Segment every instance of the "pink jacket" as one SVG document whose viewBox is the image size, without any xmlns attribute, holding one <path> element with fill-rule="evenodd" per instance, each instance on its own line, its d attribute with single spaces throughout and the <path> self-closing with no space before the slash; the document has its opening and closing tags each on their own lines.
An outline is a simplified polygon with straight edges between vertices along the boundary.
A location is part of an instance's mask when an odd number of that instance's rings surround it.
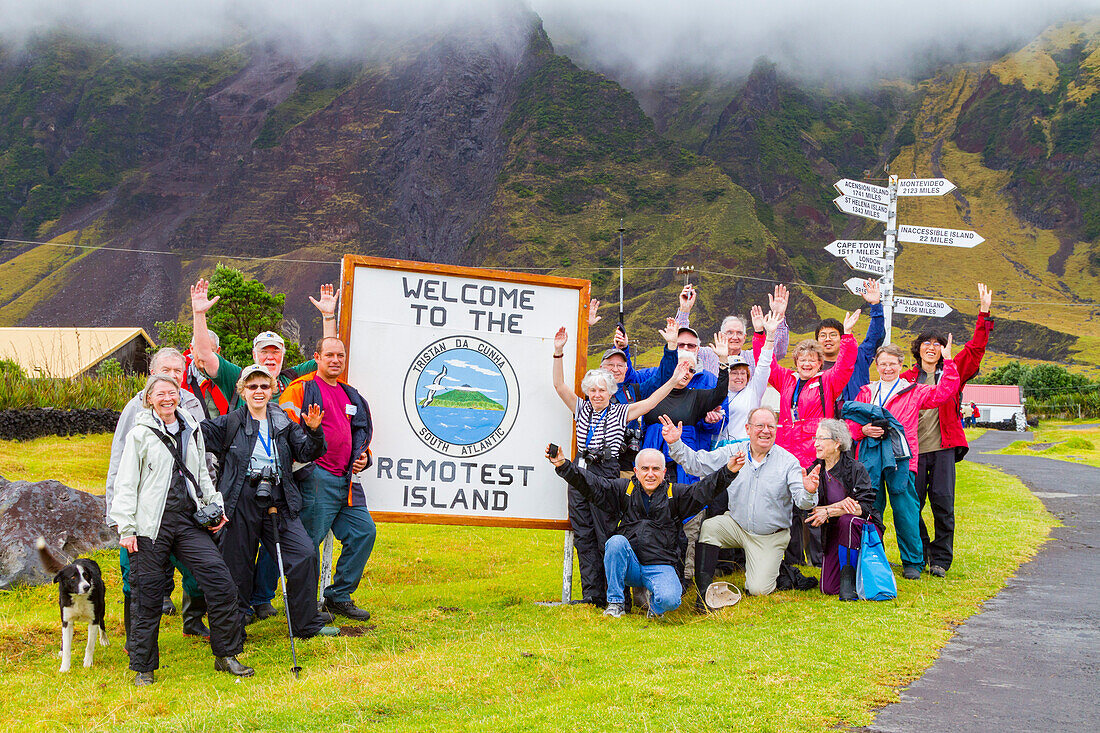
<svg viewBox="0 0 1100 733">
<path fill-rule="evenodd" d="M 798 397 L 798 421 L 793 420 L 792 402 L 799 379 L 796 372 L 780 366 L 773 358 L 769 382 L 780 394 L 780 415 L 776 443 L 792 453 L 803 467 L 808 467 L 817 458 L 813 442 L 820 419 L 835 417 L 835 402 L 843 392 L 853 372 L 858 349 L 854 336 L 845 334 L 841 339 L 839 351 L 835 365 L 803 384 Z M 764 340 L 762 334 L 755 334 L 754 339 L 754 351 L 757 356 Z"/>
<path fill-rule="evenodd" d="M 916 471 L 919 451 L 917 434 L 920 410 L 936 408 L 954 399 L 960 384 L 957 368 L 953 360 L 944 359 L 942 377 L 937 385 L 912 384 L 890 396 L 884 406 L 904 427 L 911 454 L 909 469 Z M 880 382 L 873 382 L 862 387 L 856 398 L 857 402 L 870 403 L 874 401 L 872 389 Z M 863 439 L 862 425 L 849 420 L 848 424 L 854 441 L 859 441 Z"/>
</svg>

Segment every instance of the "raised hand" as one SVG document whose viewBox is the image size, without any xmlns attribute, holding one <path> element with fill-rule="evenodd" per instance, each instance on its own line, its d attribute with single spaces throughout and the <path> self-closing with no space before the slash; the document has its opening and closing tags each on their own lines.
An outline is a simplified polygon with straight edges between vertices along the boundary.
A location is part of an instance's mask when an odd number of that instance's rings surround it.
<svg viewBox="0 0 1100 733">
<path fill-rule="evenodd" d="M 679 295 L 679 311 L 683 313 L 690 313 L 695 304 L 697 296 L 694 286 L 689 283 L 684 287 Z"/>
<path fill-rule="evenodd" d="M 846 312 L 843 322 L 844 330 L 844 334 L 850 334 L 853 328 L 860 318 L 861 310 L 858 309 L 850 313 Z"/>
<path fill-rule="evenodd" d="M 862 297 L 868 304 L 873 305 L 879 303 L 881 299 L 879 282 L 875 279 L 868 279 L 864 281 L 864 287 L 865 289 Z"/>
<path fill-rule="evenodd" d="M 566 328 L 563 325 L 556 333 L 554 339 L 554 352 L 556 356 L 562 354 L 568 339 Z"/>
<path fill-rule="evenodd" d="M 754 331 L 759 331 L 764 330 L 764 315 L 761 307 L 757 305 L 753 305 L 750 311 L 750 315 Z"/>
<path fill-rule="evenodd" d="M 659 330 L 658 332 L 666 342 L 670 349 L 676 349 L 679 328 L 674 318 L 668 318 L 664 329 Z"/>
<path fill-rule="evenodd" d="M 192 309 L 193 313 L 205 313 L 220 300 L 220 295 L 209 299 L 209 281 L 200 278 L 190 289 Z"/>
<path fill-rule="evenodd" d="M 817 492 L 820 482 L 820 472 L 821 464 L 819 463 L 808 473 L 803 469 L 801 469 L 803 486 L 806 492 L 812 494 Z"/>
<path fill-rule="evenodd" d="M 625 350 L 629 345 L 629 339 L 621 327 L 616 327 L 613 337 L 613 344 L 615 348 L 621 349 Z"/>
<path fill-rule="evenodd" d="M 738 451 L 730 457 L 726 465 L 727 469 L 733 473 L 738 473 L 745 464 L 746 459 L 744 451 Z"/>
<path fill-rule="evenodd" d="M 992 298 L 992 291 L 982 283 L 977 283 L 980 303 L 979 311 L 988 314 L 990 310 Z"/>
<path fill-rule="evenodd" d="M 596 299 L 592 299 L 589 304 L 588 317 L 588 324 L 590 327 L 596 324 L 603 317 L 596 314 L 600 306 L 600 301 Z"/>
<path fill-rule="evenodd" d="M 941 352 L 943 359 L 948 360 L 952 358 L 953 335 L 949 333 L 947 337 L 947 343 L 943 348 Z"/>
<path fill-rule="evenodd" d="M 556 467 L 564 464 L 566 460 L 562 452 L 560 447 L 553 444 L 549 444 L 545 453 L 548 460 Z M 556 449 L 556 451 L 552 452 L 552 448 Z"/>
<path fill-rule="evenodd" d="M 302 419 L 309 428 L 315 431 L 321 424 L 324 412 L 316 402 L 310 405 L 309 410 L 304 414 Z"/>
<path fill-rule="evenodd" d="M 694 370 L 694 364 L 685 359 L 679 361 L 676 368 L 672 379 L 677 383 L 682 380 L 685 376 L 689 376 Z"/>
<path fill-rule="evenodd" d="M 769 294 L 769 303 L 771 312 L 778 315 L 782 318 L 785 314 L 789 300 L 789 293 L 787 289 L 784 285 L 780 284 L 775 286 L 773 294 Z"/>
<path fill-rule="evenodd" d="M 711 347 L 721 361 L 727 358 L 729 353 L 728 338 L 724 332 L 719 332 L 714 334 Z"/>
<path fill-rule="evenodd" d="M 334 316 L 339 299 L 341 290 L 336 288 L 331 284 L 323 284 L 320 289 L 320 298 L 316 299 L 311 296 L 309 298 L 310 302 L 321 312 L 323 316 Z"/>
<path fill-rule="evenodd" d="M 773 340 L 778 327 L 782 320 L 783 316 L 770 312 L 762 317 L 762 325 L 768 339 Z"/>
<path fill-rule="evenodd" d="M 681 421 L 674 425 L 671 420 L 667 415 L 662 415 L 658 417 L 662 427 L 662 436 L 667 444 L 672 445 L 681 439 L 683 426 Z"/>
</svg>

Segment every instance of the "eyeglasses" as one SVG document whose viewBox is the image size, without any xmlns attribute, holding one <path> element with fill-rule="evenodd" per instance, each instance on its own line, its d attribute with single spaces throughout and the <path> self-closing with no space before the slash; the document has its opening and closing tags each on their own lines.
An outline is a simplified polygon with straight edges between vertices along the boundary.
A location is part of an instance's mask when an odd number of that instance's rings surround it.
<svg viewBox="0 0 1100 733">
<path fill-rule="evenodd" d="M 777 425 L 767 424 L 757 424 L 749 423 L 748 427 L 754 429 L 758 431 L 773 431 L 777 429 Z"/>
<path fill-rule="evenodd" d="M 694 343 L 677 342 L 677 349 L 682 349 L 691 351 L 699 349 L 699 344 Z"/>
<path fill-rule="evenodd" d="M 942 346 L 939 341 L 933 340 L 926 340 L 921 343 L 921 347 L 934 345 L 943 347 Z"/>
<path fill-rule="evenodd" d="M 825 442 L 823 441 L 837 442 L 833 438 L 826 436 L 815 436 L 813 440 L 815 442 Z"/>
<path fill-rule="evenodd" d="M 252 391 L 259 390 L 270 391 L 272 388 L 270 384 L 248 384 L 243 387 L 247 390 Z"/>
</svg>

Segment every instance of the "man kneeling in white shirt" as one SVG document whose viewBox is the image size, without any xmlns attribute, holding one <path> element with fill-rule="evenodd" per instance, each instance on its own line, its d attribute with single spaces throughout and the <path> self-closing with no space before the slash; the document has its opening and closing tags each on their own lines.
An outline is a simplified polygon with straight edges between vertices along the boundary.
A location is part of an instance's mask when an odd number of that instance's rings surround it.
<svg viewBox="0 0 1100 733">
<path fill-rule="evenodd" d="M 750 595 L 765 595 L 774 591 L 783 554 L 789 540 L 792 504 L 806 510 L 816 506 L 819 482 L 818 467 L 807 473 L 791 453 L 775 444 L 778 419 L 774 411 L 766 407 L 760 407 L 749 413 L 746 427 L 749 438 L 749 449 L 744 467 L 728 488 L 729 508 L 726 513 L 704 520 L 695 554 L 695 580 L 699 594 L 695 609 L 703 613 L 710 610 L 703 599 L 712 581 L 720 549 L 724 547 L 743 547 L 746 554 L 746 592 Z M 714 472 L 728 461 L 733 453 L 744 451 L 743 445 L 725 445 L 711 451 L 695 451 L 680 441 L 681 427 L 662 417 L 663 436 L 668 444 L 671 457 L 691 474 L 704 476 Z"/>
</svg>

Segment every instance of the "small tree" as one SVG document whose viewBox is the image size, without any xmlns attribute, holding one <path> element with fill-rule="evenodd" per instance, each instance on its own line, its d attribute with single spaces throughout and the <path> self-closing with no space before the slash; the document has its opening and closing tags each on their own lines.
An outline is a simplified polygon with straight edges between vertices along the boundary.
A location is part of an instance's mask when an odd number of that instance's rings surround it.
<svg viewBox="0 0 1100 733">
<path fill-rule="evenodd" d="M 284 294 L 272 293 L 259 281 L 245 277 L 243 272 L 219 264 L 210 280 L 210 297 L 220 296 L 220 300 L 207 314 L 207 325 L 220 336 L 220 343 L 223 357 L 230 361 L 243 365 L 252 363 L 252 339 L 262 331 L 279 331 L 283 318 Z M 287 339 L 285 363 L 289 365 L 301 360 L 301 350 L 296 342 Z"/>
<path fill-rule="evenodd" d="M 181 321 L 169 321 L 155 322 L 154 326 L 157 331 L 157 341 L 160 346 L 151 347 L 154 352 L 162 346 L 170 346 L 184 351 L 190 347 L 192 332 L 192 325 L 189 319 L 187 322 Z"/>
<path fill-rule="evenodd" d="M 986 384 L 1013 385 L 1022 386 L 1030 373 L 1031 368 L 1017 361 L 1012 361 L 989 372 L 982 381 Z"/>
</svg>

